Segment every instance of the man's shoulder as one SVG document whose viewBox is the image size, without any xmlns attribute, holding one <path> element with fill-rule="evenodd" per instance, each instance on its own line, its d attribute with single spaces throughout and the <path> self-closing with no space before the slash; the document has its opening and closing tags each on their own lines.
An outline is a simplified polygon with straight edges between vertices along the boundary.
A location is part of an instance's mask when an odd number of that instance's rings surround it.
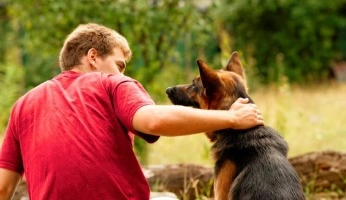
<svg viewBox="0 0 346 200">
<path fill-rule="evenodd" d="M 116 86 L 120 85 L 121 83 L 130 82 L 138 83 L 138 81 L 134 79 L 123 74 L 107 74 L 102 72 L 98 72 L 100 73 L 95 74 L 100 77 L 103 83 L 113 86 L 113 87 Z"/>
</svg>

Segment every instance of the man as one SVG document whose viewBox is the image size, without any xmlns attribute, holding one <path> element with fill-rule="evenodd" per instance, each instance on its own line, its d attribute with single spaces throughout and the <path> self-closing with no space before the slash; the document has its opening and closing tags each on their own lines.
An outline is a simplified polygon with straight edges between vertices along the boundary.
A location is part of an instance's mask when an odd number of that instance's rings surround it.
<svg viewBox="0 0 346 200">
<path fill-rule="evenodd" d="M 254 104 L 247 104 L 247 99 L 239 99 L 229 111 L 204 110 L 172 105 L 156 105 L 140 84 L 135 80 L 123 75 L 127 62 L 131 57 L 131 50 L 125 38 L 113 30 L 97 24 L 86 24 L 78 26 L 67 38 L 61 51 L 59 59 L 62 73 L 31 90 L 17 101 L 13 107 L 0 154 L 0 200 L 11 199 L 20 178 L 25 172 L 30 200 L 53 199 L 61 200 L 68 199 L 115 199 L 120 200 L 127 199 L 142 200 L 149 199 L 149 187 L 133 151 L 132 145 L 134 133 L 150 143 L 157 141 L 160 136 L 178 136 L 228 128 L 241 129 L 263 124 L 262 116 Z"/>
</svg>

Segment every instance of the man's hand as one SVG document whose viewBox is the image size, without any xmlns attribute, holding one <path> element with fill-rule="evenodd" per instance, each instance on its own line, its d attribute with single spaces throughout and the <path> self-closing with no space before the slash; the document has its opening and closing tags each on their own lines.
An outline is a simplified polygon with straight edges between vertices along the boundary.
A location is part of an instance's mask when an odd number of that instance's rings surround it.
<svg viewBox="0 0 346 200">
<path fill-rule="evenodd" d="M 233 103 L 230 109 L 233 113 L 235 117 L 235 119 L 233 129 L 245 129 L 253 127 L 259 125 L 263 125 L 264 123 L 263 118 L 260 111 L 255 104 L 248 104 L 249 99 L 240 98 L 238 100 Z"/>
</svg>

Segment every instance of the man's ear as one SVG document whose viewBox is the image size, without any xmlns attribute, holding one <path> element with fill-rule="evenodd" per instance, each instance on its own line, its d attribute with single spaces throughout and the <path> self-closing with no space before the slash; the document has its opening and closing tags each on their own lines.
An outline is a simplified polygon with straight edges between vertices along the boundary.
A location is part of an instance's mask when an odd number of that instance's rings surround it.
<svg viewBox="0 0 346 200">
<path fill-rule="evenodd" d="M 225 68 L 226 71 L 230 71 L 234 72 L 239 75 L 245 79 L 245 76 L 243 67 L 240 60 L 239 56 L 237 52 L 233 52 L 231 55 L 231 56 L 227 65 Z"/>
<path fill-rule="evenodd" d="M 87 54 L 87 58 L 88 62 L 90 65 L 92 69 L 92 71 L 94 71 L 98 69 L 98 66 L 96 65 L 96 61 L 98 54 L 97 50 L 94 48 L 92 48 L 88 50 Z"/>
<path fill-rule="evenodd" d="M 206 92 L 207 96 L 211 97 L 212 96 L 214 92 L 216 92 L 219 87 L 221 83 L 221 82 L 217 74 L 211 69 L 207 66 L 208 65 L 201 60 L 199 59 L 198 58 L 197 63 L 199 68 L 200 76 L 203 86 L 206 90 Z"/>
</svg>

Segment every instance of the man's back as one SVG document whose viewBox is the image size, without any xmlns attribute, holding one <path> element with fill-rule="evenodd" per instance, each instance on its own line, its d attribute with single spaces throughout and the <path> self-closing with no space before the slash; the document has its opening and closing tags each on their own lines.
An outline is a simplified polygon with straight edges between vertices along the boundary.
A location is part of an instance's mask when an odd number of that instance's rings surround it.
<svg viewBox="0 0 346 200">
<path fill-rule="evenodd" d="M 130 126 L 133 113 L 138 107 L 153 103 L 149 97 L 132 104 L 121 102 L 121 96 L 126 97 L 127 85 L 136 85 L 133 80 L 120 75 L 109 78 L 103 73 L 88 73 L 84 75 L 69 71 L 61 74 L 51 80 L 46 82 L 29 92 L 16 103 L 11 117 L 7 135 L 12 142 L 4 143 L 3 151 L 14 152 L 18 155 L 7 156 L 9 159 L 18 158 L 7 162 L 5 152 L 1 152 L 1 157 L 5 157 L 4 161 L 0 159 L 0 166 L 23 173 L 21 159 L 24 163 L 24 170 L 28 184 L 28 188 L 31 199 L 147 199 L 149 195 L 149 190 L 137 161 L 132 151 L 132 144 L 131 135 L 128 134 L 128 130 L 133 131 Z"/>
</svg>

